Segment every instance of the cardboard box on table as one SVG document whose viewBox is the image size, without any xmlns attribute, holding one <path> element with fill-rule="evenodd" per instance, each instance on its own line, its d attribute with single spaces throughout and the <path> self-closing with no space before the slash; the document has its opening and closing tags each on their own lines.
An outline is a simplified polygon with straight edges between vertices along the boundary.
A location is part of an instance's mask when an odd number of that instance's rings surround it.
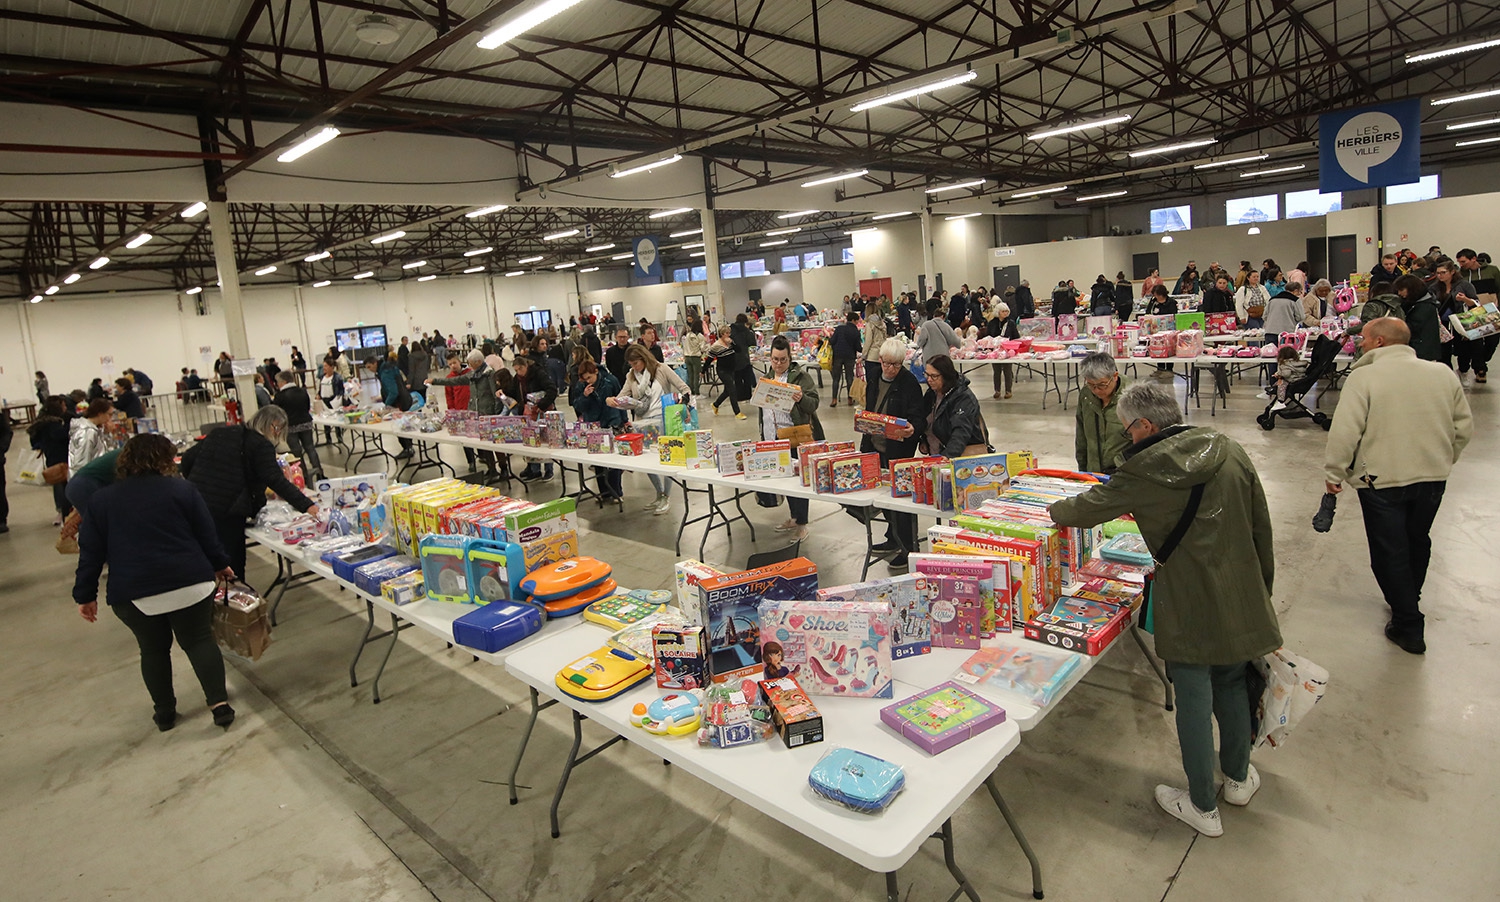
<svg viewBox="0 0 1500 902">
<path fill-rule="evenodd" d="M 1023 634 L 1028 638 L 1070 651 L 1098 655 L 1130 625 L 1131 612 L 1129 608 L 1102 602 L 1063 597 L 1051 609 L 1026 622 Z"/>
<path fill-rule="evenodd" d="M 1021 564 L 1019 593 L 1016 589 L 1016 572 L 1012 567 L 1012 624 L 1022 625 L 1058 598 L 1062 587 L 1050 585 L 1045 544 L 1033 539 L 1025 539 L 973 531 L 950 525 L 929 526 L 928 536 L 935 553 L 965 553 L 970 550 L 988 554 L 1010 557 Z"/>
<path fill-rule="evenodd" d="M 912 573 L 817 590 L 818 601 L 856 601 L 885 603 L 891 605 L 893 613 L 892 642 L 892 657 L 896 660 L 929 653 L 931 649 L 931 628 L 924 577 Z"/>
<path fill-rule="evenodd" d="M 765 567 L 699 579 L 695 606 L 688 612 L 694 621 L 707 628 L 711 671 L 715 683 L 752 676 L 761 672 L 759 632 L 760 626 L 758 605 L 764 600 L 783 600 L 814 597 L 817 590 L 817 567 L 812 561 L 801 557 Z"/>
<path fill-rule="evenodd" d="M 767 650 L 774 641 L 781 649 L 783 667 L 811 694 L 843 697 L 890 698 L 893 694 L 892 660 L 895 614 L 889 601 L 765 600 L 758 605 L 760 646 L 758 655 L 764 663 Z M 765 663 L 767 679 L 777 677 Z"/>
</svg>

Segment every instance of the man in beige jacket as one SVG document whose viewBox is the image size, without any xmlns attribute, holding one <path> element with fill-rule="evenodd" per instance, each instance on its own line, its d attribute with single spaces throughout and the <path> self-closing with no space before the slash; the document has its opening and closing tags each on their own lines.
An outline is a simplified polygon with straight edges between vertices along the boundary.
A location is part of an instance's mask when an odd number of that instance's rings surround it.
<svg viewBox="0 0 1500 902">
<path fill-rule="evenodd" d="M 1403 321 L 1388 316 L 1365 323 L 1362 334 L 1362 357 L 1355 364 L 1344 387 L 1326 447 L 1324 464 L 1327 491 L 1338 494 L 1346 482 L 1357 486 L 1374 574 L 1392 614 L 1384 633 L 1394 643 L 1411 654 L 1425 653 L 1424 622 L 1419 603 L 1431 553 L 1430 529 L 1439 508 L 1450 470 L 1472 436 L 1472 415 L 1461 385 L 1451 369 L 1438 363 L 1420 360 L 1409 345 L 1410 331 Z"/>
</svg>

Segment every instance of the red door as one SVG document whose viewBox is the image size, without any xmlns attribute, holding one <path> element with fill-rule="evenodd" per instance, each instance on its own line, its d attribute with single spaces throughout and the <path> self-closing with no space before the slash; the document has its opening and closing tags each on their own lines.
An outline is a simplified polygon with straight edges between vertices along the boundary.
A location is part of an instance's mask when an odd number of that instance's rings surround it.
<svg viewBox="0 0 1500 902">
<path fill-rule="evenodd" d="M 889 277 L 882 279 L 860 279 L 859 288 L 860 293 L 876 299 L 883 294 L 890 298 L 892 297 L 892 281 Z"/>
</svg>

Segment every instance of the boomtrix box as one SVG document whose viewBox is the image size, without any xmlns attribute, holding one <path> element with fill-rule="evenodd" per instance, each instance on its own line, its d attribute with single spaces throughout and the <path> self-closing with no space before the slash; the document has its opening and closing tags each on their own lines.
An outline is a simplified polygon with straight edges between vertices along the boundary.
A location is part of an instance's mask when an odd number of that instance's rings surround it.
<svg viewBox="0 0 1500 902">
<path fill-rule="evenodd" d="M 758 604 L 764 600 L 814 599 L 817 588 L 817 567 L 811 560 L 798 558 L 756 569 L 699 579 L 696 609 L 688 611 L 708 633 L 709 669 L 713 682 L 725 682 L 755 675 L 761 671 Z"/>
</svg>

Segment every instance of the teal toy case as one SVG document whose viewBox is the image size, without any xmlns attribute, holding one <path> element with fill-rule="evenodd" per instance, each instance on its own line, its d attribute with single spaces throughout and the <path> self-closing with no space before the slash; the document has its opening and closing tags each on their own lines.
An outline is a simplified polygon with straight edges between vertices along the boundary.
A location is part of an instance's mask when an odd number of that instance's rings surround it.
<svg viewBox="0 0 1500 902">
<path fill-rule="evenodd" d="M 518 584 L 526 576 L 523 551 L 520 544 L 475 540 L 467 547 L 465 556 L 467 584 L 473 601 L 484 604 L 500 601 L 520 600 L 525 598 Z"/>
<path fill-rule="evenodd" d="M 855 810 L 877 812 L 887 807 L 904 787 L 904 771 L 900 766 L 868 754 L 838 746 L 828 751 L 813 768 L 809 775 L 809 783 L 814 792 Z"/>
<path fill-rule="evenodd" d="M 420 538 L 418 547 L 426 594 L 428 598 L 438 601 L 457 603 L 466 603 L 471 601 L 465 557 L 470 545 L 474 540 L 465 536 L 429 534 Z"/>
</svg>

